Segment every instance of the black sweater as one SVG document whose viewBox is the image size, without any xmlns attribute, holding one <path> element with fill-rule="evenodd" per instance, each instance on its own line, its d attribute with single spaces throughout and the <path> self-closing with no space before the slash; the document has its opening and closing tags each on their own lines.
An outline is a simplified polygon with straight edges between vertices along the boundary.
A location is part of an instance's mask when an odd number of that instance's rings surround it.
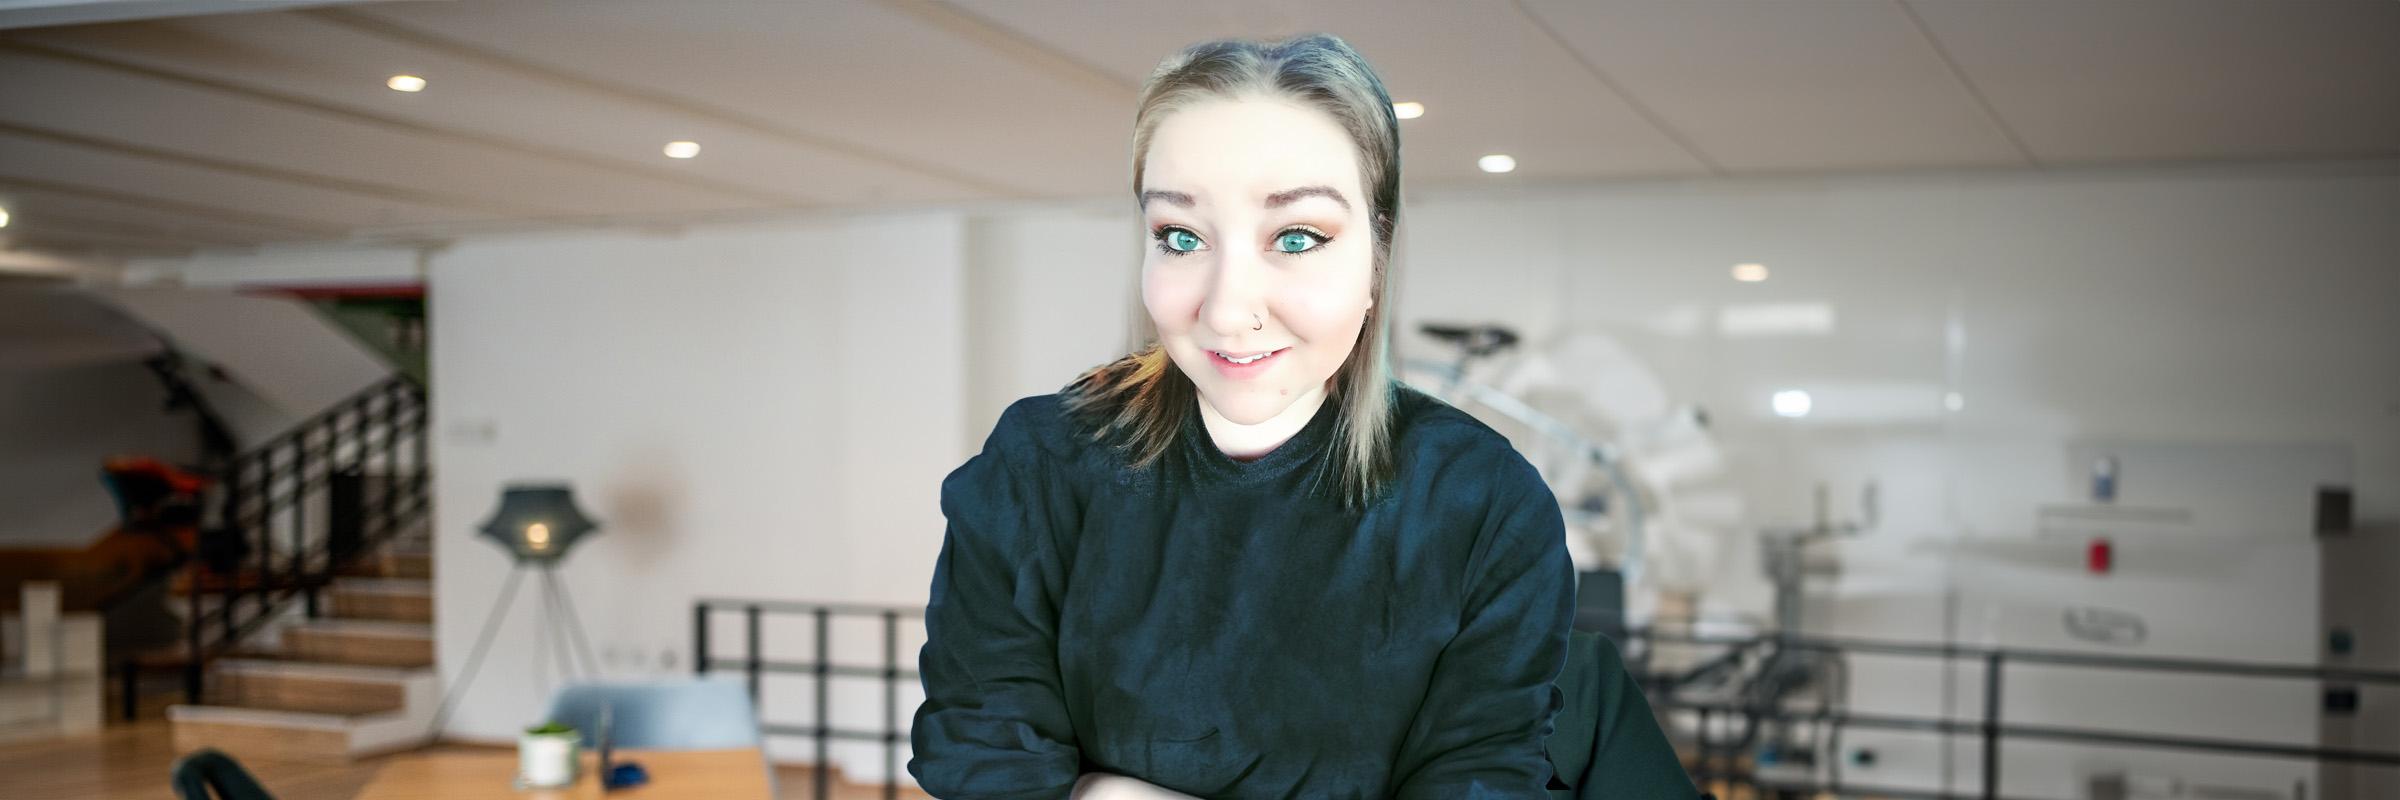
<svg viewBox="0 0 2400 800">
<path fill-rule="evenodd" d="M 940 502 L 950 525 L 933 577 L 920 664 L 927 699 L 914 716 L 910 773 L 936 798 L 1059 800 L 1085 771 L 1118 773 L 1205 798 L 1544 798 L 1553 774 L 1544 745 L 1563 700 L 1553 684 L 1566 657 L 1574 593 L 1560 510 L 1537 472 L 1497 432 L 1442 402 L 1395 383 L 1397 480 L 1383 499 L 1358 514 L 1306 489 L 1332 435 L 1336 406 L 1330 400 L 1296 436 L 1263 457 L 1241 463 L 1216 450 L 1194 411 L 1176 446 L 1149 469 L 1130 470 L 1118 450 L 1089 442 L 1052 394 L 1019 400 L 1006 411 L 981 452 L 944 479 Z"/>
</svg>

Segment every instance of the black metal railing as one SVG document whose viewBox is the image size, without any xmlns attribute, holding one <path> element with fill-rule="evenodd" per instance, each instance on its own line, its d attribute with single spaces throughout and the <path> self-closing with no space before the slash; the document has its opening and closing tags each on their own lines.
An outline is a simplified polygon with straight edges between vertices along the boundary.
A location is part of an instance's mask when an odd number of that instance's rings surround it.
<svg viewBox="0 0 2400 800">
<path fill-rule="evenodd" d="M 181 665 L 186 702 L 204 702 L 206 664 L 280 616 L 296 600 L 310 619 L 322 614 L 322 594 L 340 567 L 401 531 L 428 511 L 427 408 L 423 389 L 407 377 L 395 376 L 359 392 L 231 460 L 217 477 L 221 501 L 213 523 L 202 526 L 199 553 L 166 579 L 182 582 L 186 604 Z M 141 666 L 130 659 L 121 666 L 123 715 L 132 720 L 138 707 Z"/>
<path fill-rule="evenodd" d="M 1755 789 L 1792 792 L 1854 792 L 1893 797 L 2001 799 L 2003 743 L 2012 740 L 2062 742 L 2141 749 L 2217 753 L 2336 763 L 2400 766 L 2400 751 L 2376 751 L 2261 741 L 2008 722 L 2002 710 L 2010 665 L 2037 665 L 2131 672 L 2310 681 L 2333 691 L 2356 691 L 2359 686 L 2400 686 L 2400 672 L 2322 666 L 2115 655 L 2033 649 L 1980 647 L 1836 637 L 1781 636 L 1713 637 L 1635 628 L 1625 634 L 1631 662 L 1646 662 L 1657 645 L 1724 646 L 1725 652 L 1674 675 L 1636 668 L 1653 708 L 1663 715 L 1687 714 L 1697 718 L 1698 741 L 1694 776 L 1703 786 L 1720 781 Z M 1819 654 L 1840 658 L 1855 655 L 1910 657 L 1980 663 L 1983 683 L 1981 710 L 1974 718 L 1956 718 L 1854 713 L 1845 705 L 1826 702 L 1795 708 L 1783 702 L 1692 701 L 1681 696 L 1681 687 L 1740 671 L 1744 658 L 1769 662 L 1785 654 Z M 1768 781 L 1742 766 L 1740 750 L 1746 742 L 1729 744 L 1710 739 L 1711 722 L 1739 720 L 1742 728 L 1754 730 L 1760 722 L 1822 726 L 1836 742 L 1843 729 L 1877 729 L 1976 737 L 1980 751 L 1980 790 L 1974 794 L 1845 783 L 1834 770 L 1826 781 L 1799 785 L 1783 780 Z M 1772 696 L 1745 690 L 1737 674 L 1731 696 L 1743 699 Z M 1748 671 L 1751 678 L 1772 673 L 1769 668 Z"/>
<path fill-rule="evenodd" d="M 2012 740 L 2065 742 L 2133 748 L 2236 754 L 2336 763 L 2400 766 L 2400 753 L 2257 741 L 2007 722 L 2001 711 L 2009 665 L 2038 665 L 2135 672 L 2315 681 L 2333 687 L 2400 686 L 2400 671 L 2177 658 L 2118 656 L 2064 651 L 1979 647 L 1852 638 L 1780 636 L 1710 637 L 1636 626 L 1623 630 L 1627 666 L 1659 714 L 1697 716 L 1691 775 L 1704 789 L 1718 783 L 1768 792 L 1848 792 L 1899 798 L 2000 798 L 2003 743 Z M 754 703 L 764 709 L 764 675 L 795 674 L 814 677 L 814 720 L 806 725 L 761 720 L 766 735 L 806 737 L 816 742 L 814 798 L 830 798 L 829 742 L 835 739 L 884 743 L 886 758 L 885 798 L 896 798 L 900 746 L 906 734 L 899 726 L 898 681 L 918 679 L 917 671 L 899 667 L 899 621 L 923 616 L 919 608 L 745 599 L 701 599 L 693 608 L 693 661 L 695 672 L 738 671 L 746 677 Z M 1711 739 L 1712 723 L 1731 719 L 1750 726 L 1765 722 L 1824 726 L 1836 739 L 1844 728 L 1893 730 L 1977 737 L 1982 755 L 1981 789 L 1972 794 L 1844 782 L 1837 772 L 1823 785 L 1768 781 L 1742 767 L 1738 746 Z M 1854 713 L 1844 703 L 1795 708 L 1781 702 L 1698 702 L 1679 696 L 1681 688 L 1708 681 L 1735 684 L 1735 697 L 1757 697 L 1739 685 L 1765 672 L 1754 665 L 1797 653 L 1915 657 L 1979 662 L 1983 668 L 1983 707 L 1978 717 L 1959 718 Z M 878 679 L 884 683 L 885 725 L 881 731 L 846 730 L 831 726 L 829 692 L 834 678 Z M 884 620 L 882 667 L 836 663 L 830 650 L 830 627 L 835 617 L 876 617 Z M 813 656 L 805 662 L 768 658 L 763 630 L 769 616 L 799 616 L 813 619 Z M 1725 651 L 1678 672 L 1654 670 L 1647 666 L 1660 645 L 1723 647 Z M 743 623 L 738 655 L 721 655 L 711 632 L 713 617 L 738 614 Z"/>
<path fill-rule="evenodd" d="M 696 674 L 705 675 L 715 669 L 740 670 L 746 679 L 753 704 L 764 710 L 763 679 L 768 674 L 799 674 L 813 677 L 814 719 L 809 725 L 761 720 L 761 732 L 769 736 L 807 737 L 814 741 L 813 797 L 821 800 L 831 798 L 829 742 L 836 739 L 884 744 L 886 778 L 882 795 L 888 800 L 898 797 L 899 753 L 904 734 L 900 726 L 899 689 L 901 680 L 917 681 L 917 671 L 899 667 L 900 620 L 922 617 L 922 609 L 871 605 L 738 599 L 703 599 L 695 601 L 693 612 L 693 665 Z M 885 711 L 882 731 L 835 728 L 831 723 L 830 686 L 835 678 L 873 679 L 882 681 Z M 830 649 L 832 620 L 836 617 L 879 618 L 882 622 L 882 667 L 835 663 Z M 813 655 L 809 661 L 767 659 L 763 639 L 764 622 L 769 615 L 806 617 L 813 620 Z M 712 614 L 740 614 L 744 623 L 740 657 L 717 657 L 710 634 Z"/>
</svg>

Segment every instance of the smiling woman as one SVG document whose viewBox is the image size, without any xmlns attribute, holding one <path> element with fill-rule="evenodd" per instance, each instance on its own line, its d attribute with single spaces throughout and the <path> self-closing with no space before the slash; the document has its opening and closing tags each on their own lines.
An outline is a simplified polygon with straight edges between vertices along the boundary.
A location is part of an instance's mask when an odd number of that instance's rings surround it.
<svg viewBox="0 0 2400 800">
<path fill-rule="evenodd" d="M 1316 35 L 1271 45 L 1235 41 L 1198 44 L 1163 62 L 1144 91 L 1134 132 L 1133 182 L 1154 247 L 1144 263 L 1142 286 L 1151 348 L 1081 376 L 1064 394 L 1070 410 L 1120 434 L 1139 465 L 1164 455 L 1188 414 L 1198 414 L 1221 451 L 1236 459 L 1257 457 L 1291 437 L 1328 400 L 1339 404 L 1336 454 L 1324 464 L 1328 486 L 1352 509 L 1369 504 L 1392 477 L 1388 314 L 1375 311 L 1385 300 L 1399 207 L 1399 128 L 1388 95 L 1370 66 L 1337 37 Z"/>
<path fill-rule="evenodd" d="M 940 497 L 950 527 L 934 575 L 919 663 L 927 694 L 914 719 L 910 772 L 937 798 L 1339 797 L 1454 798 L 1541 797 L 1564 786 L 1547 755 L 1574 597 L 1560 508 L 1539 475 L 1497 432 L 1390 377 L 1386 294 L 1399 201 L 1399 131 L 1387 94 L 1367 63 L 1337 37 L 1311 36 L 1275 43 L 1209 42 L 1168 58 L 1146 85 L 1134 132 L 1133 186 L 1150 240 L 1141 276 L 1150 345 L 1078 377 L 1057 394 L 1020 399 L 1005 412 L 980 454 L 947 476 Z M 1681 775 L 1670 754 L 1654 768 Z"/>
<path fill-rule="evenodd" d="M 1289 101 L 1259 97 L 1189 103 L 1155 127 L 1141 197 L 1155 247 L 1144 268 L 1143 297 L 1163 351 L 1199 389 L 1198 409 L 1219 448 L 1237 459 L 1260 456 L 1287 439 L 1325 402 L 1331 381 L 1362 339 L 1380 282 L 1365 204 L 1351 204 L 1340 186 L 1359 193 L 1361 172 L 1346 133 L 1323 112 Z M 1371 461 L 1360 470 L 1361 482 L 1375 480 Z M 1368 357 L 1362 377 L 1378 377 Z M 1254 158 L 1226 159 L 1228 153 L 1256 154 Z"/>
</svg>

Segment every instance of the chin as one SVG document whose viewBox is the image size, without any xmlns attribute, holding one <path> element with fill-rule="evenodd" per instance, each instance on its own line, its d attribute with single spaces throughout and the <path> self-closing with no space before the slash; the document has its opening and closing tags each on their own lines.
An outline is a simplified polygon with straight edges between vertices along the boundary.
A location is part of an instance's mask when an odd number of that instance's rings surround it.
<svg viewBox="0 0 2400 800">
<path fill-rule="evenodd" d="M 1203 390 L 1203 396 L 1216 411 L 1228 421 L 1242 425 L 1257 425 L 1273 419 L 1288 409 L 1297 398 L 1296 394 L 1275 395 L 1268 392 L 1273 387 L 1250 387 L 1243 390 L 1210 392 Z"/>
</svg>

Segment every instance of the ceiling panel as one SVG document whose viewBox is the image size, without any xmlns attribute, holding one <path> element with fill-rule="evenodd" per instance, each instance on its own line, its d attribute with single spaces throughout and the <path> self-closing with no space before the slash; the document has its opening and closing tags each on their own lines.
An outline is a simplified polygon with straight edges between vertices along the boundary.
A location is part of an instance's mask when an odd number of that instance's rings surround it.
<svg viewBox="0 0 2400 800">
<path fill-rule="evenodd" d="M 0 169 L 12 177 L 73 184 L 109 191 L 320 223 L 332 228 L 467 221 L 483 215 L 455 208 L 383 199 L 350 192 L 303 185 L 236 172 L 130 155 L 118 150 L 19 132 L 0 122 Z"/>
<path fill-rule="evenodd" d="M 188 247 L 248 247 L 273 240 L 268 238 L 245 237 L 188 225 L 165 226 L 147 225 L 110 216 L 93 216 L 68 213 L 45 207 L 37 209 L 28 229 L 37 231 L 55 228 L 86 232 L 130 236 L 168 242 Z"/>
<path fill-rule="evenodd" d="M 657 3 L 646 0 L 540 0 L 502 4 L 388 4 L 344 10 L 587 77 L 769 121 L 794 131 L 969 178 L 1008 196 L 1086 196 L 1116 189 L 1126 172 L 1123 150 L 1132 89 L 1101 80 L 1076 81 L 886 4 L 863 2 L 720 4 Z"/>
<path fill-rule="evenodd" d="M 13 163 L 0 163 L 0 206 L 10 210 L 13 229 L 36 224 L 47 212 L 77 218 L 109 219 L 171 232 L 189 232 L 247 240 L 282 241 L 338 237 L 342 229 L 323 222 L 231 210 L 219 205 L 180 201 L 132 192 L 101 189 L 77 184 L 33 179 L 6 173 L 23 167 Z"/>
<path fill-rule="evenodd" d="M 432 240 L 490 230 L 621 224 L 1025 198 L 1125 197 L 1132 118 L 1141 81 L 1168 54 L 1201 39 L 1334 32 L 1374 62 L 1396 99 L 1426 102 L 1429 114 L 1402 127 L 1408 182 L 1414 188 L 1793 172 L 2400 156 L 2400 3 L 2387 0 L 2012 0 L 2008 2 L 1557 0 L 1328 0 L 1319 3 L 1036 0 L 854 0 L 670 3 L 641 0 L 520 0 L 516 2 L 360 3 L 340 7 L 0 31 L 0 201 L 17 216 L 12 242 L 41 239 L 26 227 L 56 221 L 51 243 L 83 250 L 355 238 Z M 432 89 L 413 96 L 381 88 L 394 72 L 425 75 Z M 1517 157 L 1517 173 L 1485 176 L 1473 161 L 1495 151 Z M 658 147 L 680 137 L 703 143 L 699 159 L 665 160 Z"/>
<path fill-rule="evenodd" d="M 2151 160 L 2400 156 L 2400 1 L 2260 2 L 2249 0 L 2014 0 L 2007 2 L 1915 2 L 1910 5 L 2037 157 L 2048 163 Z"/>
<path fill-rule="evenodd" d="M 245 172 L 390 199 L 441 205 L 499 215 L 684 212 L 740 205 L 724 195 L 438 140 L 338 116 L 228 93 L 197 91 L 121 71 L 0 47 L 0 95 L 11 99 L 0 107 L 0 121 L 85 138 L 93 142 L 157 153 L 179 153 L 230 172 Z"/>
<path fill-rule="evenodd" d="M 715 192 L 765 208 L 834 203 L 866 198 L 906 202 L 942 202 L 989 196 L 957 182 L 783 139 L 598 87 L 587 87 L 485 61 L 429 50 L 348 24 L 340 15 L 263 14 L 196 18 L 158 23 L 79 27 L 44 32 L 43 44 L 380 119 L 438 140 L 511 152 L 518 158 L 556 161 Z M 704 143 L 703 157 L 681 161 L 661 155 L 662 144 L 677 139 Z M 417 94 L 392 91 L 383 84 L 396 73 L 426 77 L 430 88 Z"/>
<path fill-rule="evenodd" d="M 1337 0 L 1299 5 L 1253 0 L 1224 3 L 1083 3 L 1072 0 L 960 0 L 958 6 L 1138 82 L 1170 54 L 1195 41 L 1230 36 L 1276 38 L 1311 32 L 1334 32 L 1358 50 L 1376 69 L 1394 100 L 1424 102 L 1427 115 L 1403 124 L 1404 165 L 1411 183 L 1490 182 L 1474 164 L 1482 154 L 1507 153 L 1519 160 L 1518 178 L 1559 179 L 1702 173 L 1706 166 L 1627 104 L 1514 5 L 1500 0 Z M 1122 103 L 1113 131 L 1129 145 L 1133 102 Z"/>
<path fill-rule="evenodd" d="M 1783 172 L 1947 166 L 2021 166 L 2027 163 L 1899 6 L 1878 2 L 1820 3 L 1693 3 L 1680 0 L 1616 0 L 1604 3 L 1563 0 L 1529 0 L 1526 6 L 1579 52 L 1713 160 L 1734 172 Z"/>
<path fill-rule="evenodd" d="M 182 255 L 194 251 L 193 243 L 165 241 L 152 237 L 89 231 L 68 227 L 56 227 L 36 230 L 0 229 L 0 250 L 20 249 L 76 255 L 107 254 L 125 257 L 166 256 Z"/>
</svg>

